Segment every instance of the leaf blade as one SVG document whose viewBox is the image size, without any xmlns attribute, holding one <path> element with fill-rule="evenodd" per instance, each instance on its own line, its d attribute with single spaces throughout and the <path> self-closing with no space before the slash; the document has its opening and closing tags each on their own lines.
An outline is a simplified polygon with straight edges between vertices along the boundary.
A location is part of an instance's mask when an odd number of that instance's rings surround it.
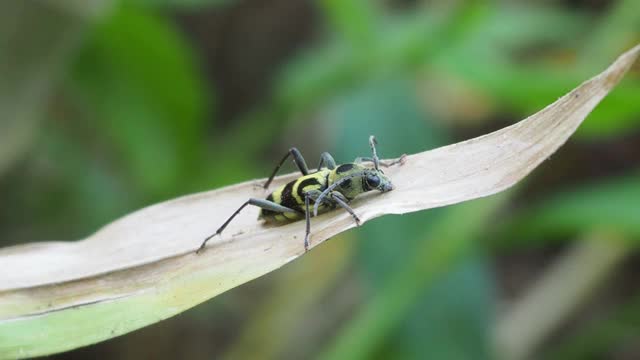
<svg viewBox="0 0 640 360">
<path fill-rule="evenodd" d="M 231 288 L 276 269 L 303 254 L 302 238 L 304 223 L 298 222 L 276 228 L 265 228 L 255 221 L 257 209 L 247 209 L 201 256 L 193 253 L 202 239 L 248 197 L 261 197 L 266 195 L 255 180 L 218 190 L 187 196 L 148 207 L 114 222 L 83 241 L 66 243 L 48 243 L 14 247 L 0 250 L 0 262 L 12 271 L 0 274 L 0 358 L 20 357 L 41 355 L 86 345 L 131 331 L 174 315 Z M 539 112 L 514 125 L 474 139 L 409 156 L 406 165 L 389 169 L 388 173 L 398 190 L 380 195 L 362 197 L 353 204 L 363 222 L 387 214 L 398 214 L 438 207 L 495 194 L 514 185 L 560 147 L 571 135 L 589 113 L 621 79 L 640 53 L 640 44 L 621 56 L 607 69 Z M 349 214 L 341 212 L 331 212 L 314 219 L 313 246 L 354 226 Z M 83 330 L 70 340 L 63 335 L 79 322 L 83 323 Z M 291 174 L 277 179 L 280 184 L 297 176 Z M 38 343 L 43 333 L 47 333 L 48 343 Z"/>
</svg>

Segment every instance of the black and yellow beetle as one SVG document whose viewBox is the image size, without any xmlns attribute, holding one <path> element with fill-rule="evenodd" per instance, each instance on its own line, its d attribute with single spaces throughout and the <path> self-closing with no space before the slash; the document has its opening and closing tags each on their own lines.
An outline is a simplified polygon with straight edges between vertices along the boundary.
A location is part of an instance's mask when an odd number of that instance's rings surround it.
<svg viewBox="0 0 640 360">
<path fill-rule="evenodd" d="M 332 156 L 328 152 L 323 152 L 316 172 L 310 173 L 305 161 L 300 152 L 295 148 L 290 149 L 277 166 L 263 187 L 267 189 L 280 168 L 290 155 L 303 176 L 296 179 L 276 189 L 264 199 L 251 198 L 236 210 L 222 225 L 215 233 L 205 238 L 197 252 L 203 250 L 208 240 L 215 236 L 220 235 L 230 222 L 248 205 L 253 205 L 261 208 L 259 219 L 274 222 L 287 222 L 300 220 L 304 217 L 306 221 L 306 229 L 304 241 L 304 249 L 308 251 L 310 230 L 310 217 L 315 216 L 319 213 L 334 209 L 339 206 L 348 211 L 359 226 L 360 221 L 352 208 L 347 204 L 360 194 L 374 190 L 385 192 L 393 190 L 393 186 L 390 180 L 378 166 L 382 165 L 388 167 L 404 161 L 405 155 L 394 161 L 388 162 L 379 161 L 375 147 L 377 143 L 374 136 L 370 136 L 369 141 L 372 151 L 372 158 L 360 157 L 356 158 L 353 163 L 337 165 Z M 373 169 L 363 165 L 364 161 L 373 163 Z M 313 215 L 311 210 L 313 204 Z"/>
</svg>

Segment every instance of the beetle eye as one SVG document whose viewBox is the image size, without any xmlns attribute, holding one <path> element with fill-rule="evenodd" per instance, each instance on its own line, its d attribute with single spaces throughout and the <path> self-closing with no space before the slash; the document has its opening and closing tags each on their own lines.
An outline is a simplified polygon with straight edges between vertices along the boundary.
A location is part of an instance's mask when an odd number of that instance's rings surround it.
<svg viewBox="0 0 640 360">
<path fill-rule="evenodd" d="M 379 177 L 375 175 L 370 175 L 372 176 L 367 176 L 366 181 L 370 188 L 377 188 L 380 184 L 380 179 Z"/>
</svg>

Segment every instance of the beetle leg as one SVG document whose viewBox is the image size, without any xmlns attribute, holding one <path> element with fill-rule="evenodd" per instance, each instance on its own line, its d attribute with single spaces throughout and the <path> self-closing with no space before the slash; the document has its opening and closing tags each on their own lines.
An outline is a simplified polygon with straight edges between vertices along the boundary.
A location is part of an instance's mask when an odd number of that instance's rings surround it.
<svg viewBox="0 0 640 360">
<path fill-rule="evenodd" d="M 348 200 L 344 195 L 339 192 L 335 191 L 334 191 L 332 192 L 331 193 L 333 202 L 334 201 L 351 215 L 356 223 L 357 226 L 360 226 L 360 221 L 359 217 L 355 214 L 355 212 L 348 204 Z"/>
<path fill-rule="evenodd" d="M 293 146 L 285 155 L 276 167 L 268 179 L 263 186 L 266 190 L 270 184 L 280 168 L 284 163 L 290 155 L 293 156 L 294 163 L 295 163 L 299 170 L 303 175 L 308 175 L 309 171 L 306 163 L 303 157 L 298 149 Z"/>
<path fill-rule="evenodd" d="M 358 157 L 354 159 L 354 163 L 372 162 L 373 162 L 373 159 L 370 157 Z"/>
<path fill-rule="evenodd" d="M 306 226 L 304 242 L 304 246 L 305 252 L 307 252 L 309 247 L 310 225 L 310 215 L 311 217 L 310 208 L 310 196 L 309 194 L 305 194 L 305 214 Z"/>
<path fill-rule="evenodd" d="M 248 205 L 253 205 L 265 209 L 273 211 L 280 213 L 284 213 L 288 212 L 299 213 L 289 208 L 268 200 L 262 199 L 251 198 L 238 208 L 223 224 L 215 233 L 205 238 L 203 242 L 196 252 L 196 253 L 200 253 L 205 247 L 207 242 L 216 235 L 220 235 L 232 220 Z"/>
<path fill-rule="evenodd" d="M 381 160 L 380 159 L 379 164 L 384 167 L 390 167 L 399 164 L 404 164 L 406 160 L 407 155 L 403 153 L 403 155 L 396 159 L 392 160 Z M 354 161 L 354 163 L 358 163 L 369 162 L 373 163 L 374 161 L 372 158 L 368 157 L 357 157 Z"/>
<path fill-rule="evenodd" d="M 317 168 L 319 170 L 324 166 L 329 169 L 332 170 L 337 166 L 335 161 L 333 157 L 328 152 L 324 152 L 321 154 L 321 158 L 319 164 Z"/>
</svg>

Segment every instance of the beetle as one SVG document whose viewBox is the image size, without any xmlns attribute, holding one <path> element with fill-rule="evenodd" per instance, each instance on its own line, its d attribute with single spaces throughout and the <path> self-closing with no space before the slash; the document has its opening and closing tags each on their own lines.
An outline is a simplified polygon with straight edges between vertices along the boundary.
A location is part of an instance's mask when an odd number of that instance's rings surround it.
<svg viewBox="0 0 640 360">
<path fill-rule="evenodd" d="M 221 234 L 231 221 L 248 205 L 253 205 L 261 208 L 258 219 L 262 219 L 268 222 L 288 222 L 297 221 L 306 218 L 306 228 L 304 242 L 305 253 L 309 249 L 310 218 L 324 212 L 340 207 L 347 211 L 353 218 L 357 225 L 360 225 L 360 220 L 349 204 L 358 195 L 375 190 L 386 192 L 393 190 L 394 186 L 381 169 L 380 165 L 386 167 L 405 162 L 406 154 L 391 162 L 380 161 L 377 155 L 376 148 L 377 141 L 373 135 L 368 138 L 372 153 L 372 157 L 357 157 L 353 163 L 337 164 L 332 156 L 327 152 L 322 153 L 316 172 L 310 172 L 304 159 L 298 149 L 294 147 L 289 150 L 279 163 L 263 186 L 264 190 L 268 188 L 280 168 L 291 155 L 302 176 L 277 188 L 264 199 L 251 198 L 238 208 L 220 227 L 216 232 L 205 238 L 196 253 L 201 252 L 211 238 Z M 365 162 L 373 163 L 373 168 L 364 166 Z"/>
</svg>

